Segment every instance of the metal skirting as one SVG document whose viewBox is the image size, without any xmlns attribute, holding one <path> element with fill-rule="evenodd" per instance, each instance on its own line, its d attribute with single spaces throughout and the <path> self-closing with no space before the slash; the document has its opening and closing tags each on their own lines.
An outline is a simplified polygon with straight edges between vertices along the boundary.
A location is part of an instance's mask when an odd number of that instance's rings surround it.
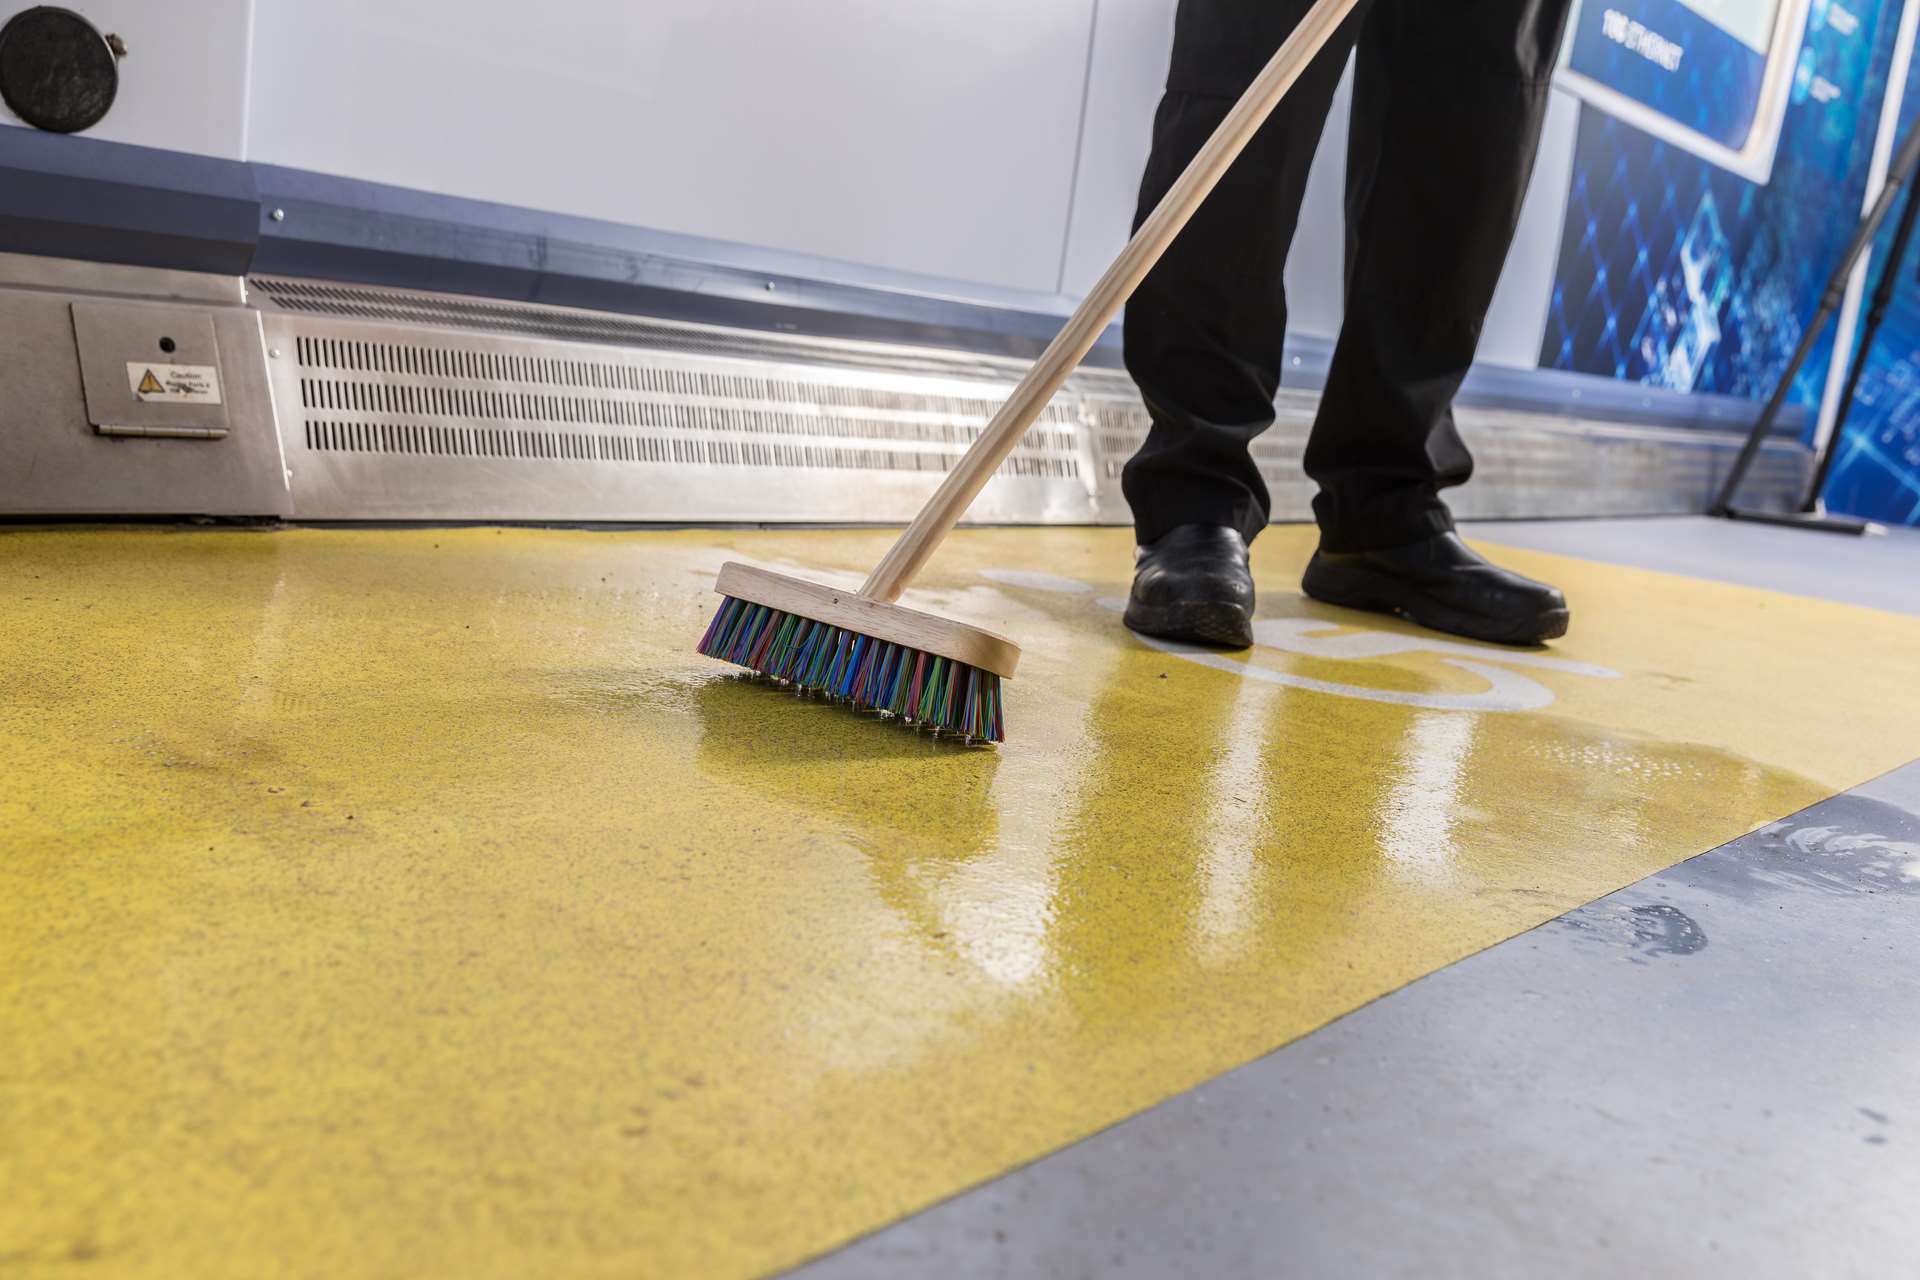
<svg viewBox="0 0 1920 1280">
<path fill-rule="evenodd" d="M 840 360 L 802 340 L 785 352 L 763 335 L 742 335 L 744 355 L 731 350 L 728 333 L 665 326 L 657 344 L 640 324 L 632 346 L 566 340 L 268 309 L 265 323 L 295 511 L 311 518 L 586 520 L 897 520 L 909 517 L 969 446 L 1013 386 L 1012 372 L 965 361 L 948 370 L 931 367 L 927 353 L 902 351 L 903 372 L 889 369 L 884 348 L 850 351 Z M 1079 397 L 1067 394 L 1050 406 L 982 498 L 981 519 L 1082 523 L 1096 517 L 1098 496 Z M 559 328 L 565 316 L 542 317 L 542 328 Z"/>
<path fill-rule="evenodd" d="M 494 520 L 642 522 L 898 522 L 909 519 L 977 436 L 1024 370 L 1023 362 L 965 352 L 732 329 L 582 310 L 282 278 L 208 279 L 200 307 L 183 308 L 180 273 L 115 272 L 123 302 L 103 296 L 97 268 L 10 270 L 0 258 L 0 334 L 33 358 L 0 373 L 10 419 L 0 456 L 23 464 L 0 475 L 0 513 L 251 514 L 318 520 Z M 1472 517 L 1672 514 L 1701 511 L 1739 442 L 1734 435 L 1462 408 L 1460 426 L 1480 463 L 1475 481 L 1452 496 L 1457 511 Z M 970 512 L 979 523 L 1127 523 L 1119 472 L 1149 426 L 1137 392 L 1123 373 L 1090 367 L 1076 373 Z M 162 320 L 185 332 L 189 310 L 211 322 L 228 399 L 220 414 L 227 438 L 116 439 L 100 399 L 130 361 L 161 358 Z M 1312 488 L 1299 469 L 1315 395 L 1285 392 L 1276 427 L 1254 445 L 1281 520 L 1308 518 Z M 1746 501 L 1783 506 L 1807 474 L 1804 450 L 1783 441 L 1765 452 Z M 128 351 L 76 348 L 74 303 L 86 314 L 105 306 Z M 31 459 L 55 458 L 56 484 Z M 130 406 L 119 416 L 151 418 L 152 406 Z"/>
</svg>

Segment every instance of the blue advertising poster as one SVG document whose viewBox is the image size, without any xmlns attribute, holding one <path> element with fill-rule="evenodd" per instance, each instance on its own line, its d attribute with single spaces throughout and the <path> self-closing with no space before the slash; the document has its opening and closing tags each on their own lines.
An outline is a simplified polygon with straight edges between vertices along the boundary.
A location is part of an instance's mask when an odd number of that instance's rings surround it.
<svg viewBox="0 0 1920 1280">
<path fill-rule="evenodd" d="M 1592 106 L 1582 111 L 1566 222 L 1541 357 L 1541 365 L 1680 390 L 1763 397 L 1784 368 L 1859 217 L 1899 21 L 1900 0 L 1815 0 L 1805 20 L 1803 44 L 1790 52 L 1794 75 L 1768 183 L 1758 183 Z M 1793 392 L 1797 403 L 1816 408 L 1832 354 L 1830 335 L 1809 361 Z M 1704 108 L 1694 119 L 1711 128 L 1714 109 Z"/>
<path fill-rule="evenodd" d="M 1899 287 L 1872 349 L 1843 435 L 1839 440 L 1824 498 L 1834 511 L 1895 524 L 1920 525 L 1920 281 L 1915 275 L 1920 249 L 1911 249 L 1904 263 L 1892 264 Z M 1920 124 L 1920 58 L 1916 58 L 1907 84 L 1900 121 L 1902 137 Z M 1888 256 L 1899 215 L 1896 208 L 1877 240 L 1870 269 L 1875 283 L 1889 266 Z"/>
</svg>

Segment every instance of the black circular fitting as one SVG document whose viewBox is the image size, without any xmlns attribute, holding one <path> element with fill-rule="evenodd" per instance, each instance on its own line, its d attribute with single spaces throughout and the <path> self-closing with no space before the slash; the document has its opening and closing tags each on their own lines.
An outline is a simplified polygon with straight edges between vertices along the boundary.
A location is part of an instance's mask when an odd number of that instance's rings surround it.
<svg viewBox="0 0 1920 1280">
<path fill-rule="evenodd" d="M 52 6 L 37 6 L 17 13 L 0 28 L 0 98 L 25 123 L 53 132 L 72 133 L 88 129 L 105 117 L 116 97 L 119 83 L 118 57 L 108 38 L 78 13 Z"/>
</svg>

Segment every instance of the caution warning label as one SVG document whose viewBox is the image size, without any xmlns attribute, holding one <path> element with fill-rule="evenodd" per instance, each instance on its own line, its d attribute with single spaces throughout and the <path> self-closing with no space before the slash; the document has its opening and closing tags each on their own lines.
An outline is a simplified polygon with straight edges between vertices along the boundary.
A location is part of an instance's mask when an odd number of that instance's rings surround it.
<svg viewBox="0 0 1920 1280">
<path fill-rule="evenodd" d="M 213 366 L 162 364 L 158 363 L 131 362 L 127 364 L 129 386 L 136 399 L 143 402 L 194 404 L 221 404 L 222 398 L 218 370 Z"/>
</svg>

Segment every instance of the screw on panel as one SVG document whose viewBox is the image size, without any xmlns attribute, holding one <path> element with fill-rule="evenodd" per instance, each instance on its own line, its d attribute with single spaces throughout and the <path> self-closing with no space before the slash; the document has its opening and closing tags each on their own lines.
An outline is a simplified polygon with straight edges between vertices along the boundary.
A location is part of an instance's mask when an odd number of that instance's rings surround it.
<svg viewBox="0 0 1920 1280">
<path fill-rule="evenodd" d="M 271 219 L 276 222 L 280 222 L 285 220 L 285 213 L 284 209 L 277 208 L 271 211 Z"/>
</svg>

